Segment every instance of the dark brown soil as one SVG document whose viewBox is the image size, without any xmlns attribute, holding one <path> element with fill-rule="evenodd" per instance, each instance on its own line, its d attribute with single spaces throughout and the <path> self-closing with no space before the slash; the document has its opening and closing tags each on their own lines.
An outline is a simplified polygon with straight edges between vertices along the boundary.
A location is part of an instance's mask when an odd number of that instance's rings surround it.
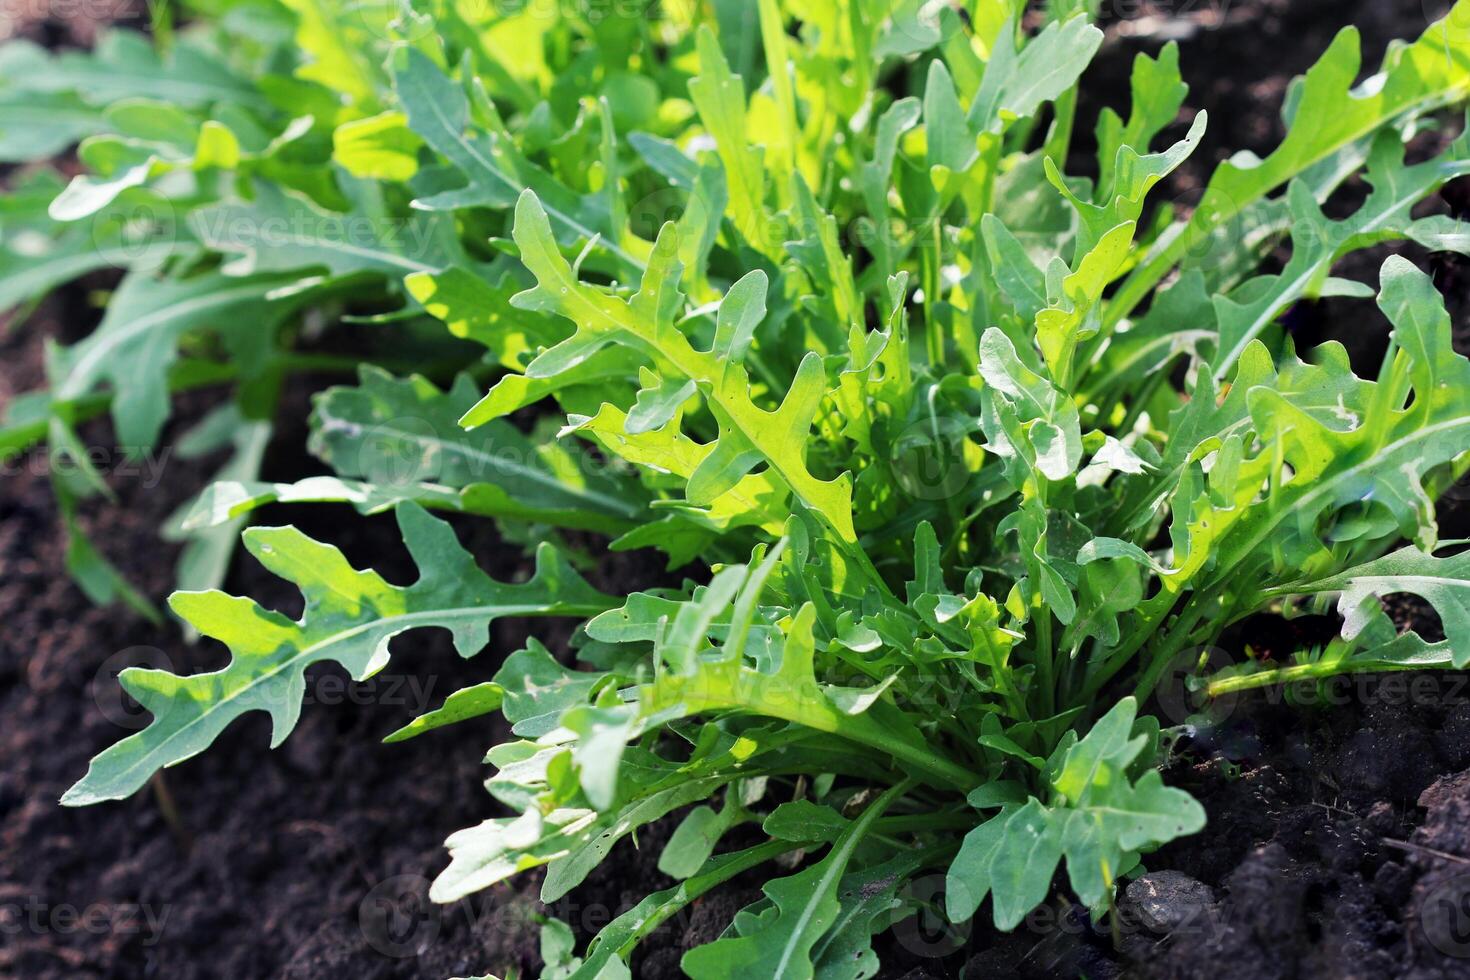
<svg viewBox="0 0 1470 980">
<path fill-rule="evenodd" d="M 55 802 L 94 754 L 140 722 L 113 680 L 120 667 L 142 662 L 188 672 L 216 668 L 225 656 L 215 643 L 187 644 L 178 632 L 91 607 L 66 578 L 57 516 L 41 467 L 19 466 L 0 484 L 0 978 L 423 978 L 538 970 L 535 874 L 443 910 L 427 905 L 427 882 L 445 863 L 441 842 L 451 832 L 497 813 L 481 786 L 480 752 L 506 734 L 495 720 L 389 747 L 379 738 L 460 686 L 487 678 L 527 634 L 523 624 L 498 623 L 488 652 L 465 662 L 433 631 L 397 640 L 394 664 L 367 687 L 348 689 L 337 671 L 314 671 L 302 722 L 281 750 L 270 753 L 263 717 L 236 724 L 208 754 L 169 771 L 154 787 L 123 803 L 70 812 Z M 1075 909 L 1048 906 L 1008 937 L 977 925 L 957 952 L 945 932 L 911 928 L 883 942 L 884 977 L 1459 977 L 1470 976 L 1470 693 L 1463 675 L 1403 675 L 1339 688 L 1329 705 L 1297 705 L 1262 693 L 1242 698 L 1211 738 L 1184 744 L 1171 777 L 1206 804 L 1211 828 L 1148 859 L 1151 871 L 1173 870 L 1210 890 L 1172 930 L 1151 919 L 1144 888 L 1126 890 L 1113 929 L 1088 925 Z M 1209 142 L 1175 184 L 1185 196 L 1229 149 L 1268 150 L 1279 137 L 1278 105 L 1289 76 L 1305 68 L 1343 23 L 1360 24 L 1374 65 L 1389 37 L 1417 34 L 1435 0 L 1178 0 L 1174 3 L 1114 4 L 1131 18 L 1114 22 L 1088 92 L 1123 93 L 1132 52 L 1180 34 L 1192 105 L 1211 110 Z M 91 504 L 84 517 L 94 540 L 151 598 L 169 590 L 175 551 L 158 543 L 157 524 L 207 480 L 211 465 L 169 458 L 159 485 L 116 472 L 117 505 Z M 641 835 L 646 855 L 628 843 L 556 912 L 585 936 L 661 882 L 651 868 L 665 827 Z M 401 583 L 414 575 L 389 520 L 360 520 L 323 507 L 272 511 Z M 0 402 L 41 382 L 41 338 L 78 336 L 87 306 L 73 290 L 0 342 Z M 675 977 L 680 950 L 713 937 L 759 886 L 754 876 L 697 904 L 654 937 L 634 968 L 638 977 Z M 1302 335 L 1359 343 L 1366 358 L 1383 334 L 1367 303 L 1304 306 Z M 310 470 L 300 451 L 309 383 L 292 387 L 266 472 L 287 480 Z M 246 560 L 236 562 L 227 587 L 295 615 L 300 597 Z M 514 576 L 525 563 L 483 523 L 463 523 L 460 537 L 496 576 Z M 627 560 L 602 564 L 592 578 L 619 591 L 658 580 L 656 568 Z M 1446 262 L 1433 267 L 1465 332 L 1470 287 L 1462 267 Z M 58 22 L 22 30 L 48 43 L 88 39 L 85 29 Z M 1470 534 L 1468 508 L 1459 502 L 1446 509 L 1446 534 Z M 209 406 L 203 395 L 179 408 L 185 422 Z M 85 436 L 105 447 L 110 432 L 99 422 Z M 566 624 L 547 624 L 539 634 L 564 640 Z M 1440 207 L 1464 208 L 1451 190 Z M 1357 270 L 1371 281 L 1377 261 Z"/>
</svg>

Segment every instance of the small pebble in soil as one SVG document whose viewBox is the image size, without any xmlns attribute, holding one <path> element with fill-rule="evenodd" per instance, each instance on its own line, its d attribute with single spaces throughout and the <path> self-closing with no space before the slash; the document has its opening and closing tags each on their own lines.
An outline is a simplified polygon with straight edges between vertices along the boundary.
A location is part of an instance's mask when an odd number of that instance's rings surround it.
<svg viewBox="0 0 1470 980">
<path fill-rule="evenodd" d="M 1215 894 L 1212 888 L 1180 872 L 1166 870 L 1146 874 L 1129 883 L 1126 890 L 1126 900 L 1137 909 L 1140 922 L 1155 933 L 1167 933 L 1194 919 L 1215 902 Z"/>
</svg>

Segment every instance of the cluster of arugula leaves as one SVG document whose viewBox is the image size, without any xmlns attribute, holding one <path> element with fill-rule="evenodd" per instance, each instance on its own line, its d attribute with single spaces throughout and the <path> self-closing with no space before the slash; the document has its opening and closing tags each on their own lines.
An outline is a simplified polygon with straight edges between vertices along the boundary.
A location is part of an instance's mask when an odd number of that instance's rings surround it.
<svg viewBox="0 0 1470 980">
<path fill-rule="evenodd" d="M 915 911 L 914 877 L 947 874 L 946 914 L 962 922 L 990 896 L 994 924 L 1010 929 L 1047 896 L 1063 863 L 1072 895 L 1099 914 L 1147 851 L 1204 826 L 1202 807 L 1160 778 L 1160 722 L 1137 712 L 1168 672 L 1252 612 L 1314 608 L 1337 597 L 1342 637 L 1281 667 L 1250 664 L 1209 681 L 1222 691 L 1304 677 L 1470 663 L 1470 559 L 1441 553 L 1432 500 L 1470 466 L 1470 362 L 1453 352 L 1449 317 L 1430 279 L 1399 257 L 1384 264 L 1377 301 L 1395 329 L 1378 377 L 1359 378 L 1335 342 L 1300 358 L 1278 320 L 1298 300 L 1374 293 L 1331 272 L 1346 253 L 1392 241 L 1470 253 L 1464 229 L 1414 207 L 1470 168 L 1470 137 L 1438 136 L 1470 91 L 1469 0 L 1361 82 L 1357 34 L 1348 28 L 1288 94 L 1285 141 L 1264 160 L 1244 153 L 1219 166 L 1189 217 L 1145 197 L 1196 148 L 1207 123 L 1201 112 L 1176 143 L 1152 150 L 1187 98 L 1174 45 L 1135 61 L 1128 114 L 1101 112 L 1091 175 L 1067 175 L 1081 76 L 1103 39 L 1080 0 L 1056 0 L 1026 29 L 1020 0 L 969 0 L 962 7 L 863 0 L 621 8 L 428 3 L 408 9 L 317 0 L 212 0 L 166 45 L 115 32 L 90 56 L 0 47 L 0 160 L 41 160 L 79 141 L 84 177 L 31 169 L 0 203 L 0 306 L 14 306 L 99 267 L 126 268 L 98 329 L 48 358 L 52 385 L 13 404 L 0 435 L 6 453 L 46 443 L 67 522 L 86 493 L 107 492 L 76 426 L 106 412 L 131 451 L 155 446 L 177 391 L 227 384 L 235 396 L 184 440 L 197 451 L 234 446 L 230 462 L 172 530 L 189 540 L 172 611 L 232 651 L 228 667 L 194 677 L 134 668 L 121 681 L 155 718 L 101 755 L 63 801 L 74 806 L 129 796 L 159 770 L 199 754 L 241 713 L 268 711 L 278 744 L 296 724 L 309 665 L 332 660 L 362 679 L 385 666 L 394 636 L 444 627 L 466 658 L 482 651 L 499 616 L 579 617 L 569 658 L 531 640 L 490 681 L 458 692 L 389 740 L 501 711 L 516 738 L 489 748 L 489 792 L 512 813 L 457 833 L 432 897 L 447 902 L 544 864 L 543 900 L 560 899 L 640 825 L 686 811 L 657 865 L 675 882 L 615 918 L 579 957 L 557 931 L 555 976 L 623 977 L 638 942 L 708 890 L 758 865 L 770 870 L 763 897 L 681 963 L 692 977 L 870 977 L 879 968 L 872 937 Z M 299 621 L 215 590 L 255 508 L 306 500 L 395 513 L 421 577 L 398 587 L 290 527 L 246 529 L 245 549 L 306 597 Z M 284 485 L 259 475 L 285 377 L 342 363 L 310 352 L 315 323 L 389 335 L 396 358 L 362 358 L 358 382 L 316 395 L 310 447 L 331 473 Z M 580 577 L 578 540 L 657 550 L 693 577 L 683 587 L 609 596 Z M 495 582 L 430 510 L 494 518 L 509 544 L 536 545 L 533 576 Z M 1446 641 L 1397 633 L 1377 599 L 1401 591 L 1422 595 L 1443 617 Z M 93 595 L 145 604 L 73 529 L 72 569 Z M 1360 172 L 1372 189 L 1347 218 L 1329 219 L 1323 205 Z M 1414 137 L 1444 147 L 1420 163 L 1405 155 Z M 1257 273 L 1274 248 L 1291 255 L 1279 273 Z"/>
</svg>

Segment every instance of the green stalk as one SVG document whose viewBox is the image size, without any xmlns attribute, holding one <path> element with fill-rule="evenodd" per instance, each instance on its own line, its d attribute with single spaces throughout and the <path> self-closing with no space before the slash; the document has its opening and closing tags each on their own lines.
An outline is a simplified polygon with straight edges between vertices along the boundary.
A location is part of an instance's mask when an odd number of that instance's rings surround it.
<svg viewBox="0 0 1470 980">
<path fill-rule="evenodd" d="M 796 711 L 779 704 L 765 704 L 761 713 L 813 727 L 879 750 L 908 765 L 928 782 L 967 792 L 980 782 L 974 773 L 930 751 L 926 747 L 905 741 L 884 728 L 866 714 L 850 716 L 835 712 L 832 718 L 818 717 L 809 712 Z"/>
<path fill-rule="evenodd" d="M 1060 167 L 1064 167 L 1068 156 L 1074 126 L 1078 92 L 1077 88 L 1071 88 L 1054 102 L 1054 120 L 1043 151 Z"/>
<path fill-rule="evenodd" d="M 795 93 L 788 70 L 790 60 L 783 18 L 775 0 L 758 0 L 759 22 L 769 75 L 775 96 L 784 145 L 781 149 L 783 158 L 780 162 L 788 175 L 796 173 L 799 136 Z"/>
<path fill-rule="evenodd" d="M 974 828 L 976 821 L 972 810 L 968 812 L 912 814 L 880 818 L 875 825 L 875 832 L 887 834 L 902 834 L 929 831 L 965 831 Z"/>
<path fill-rule="evenodd" d="M 944 337 L 934 312 L 934 307 L 938 300 L 942 271 L 942 241 L 939 230 L 943 219 L 937 215 L 931 224 L 932 238 L 931 247 L 920 251 L 922 269 L 924 298 L 923 303 L 926 349 L 929 362 L 937 374 L 943 374 L 945 361 L 945 350 Z"/>
<path fill-rule="evenodd" d="M 966 793 L 981 781 L 973 771 L 942 756 L 920 741 L 906 739 L 874 718 L 870 711 L 852 716 L 840 710 L 808 682 L 793 681 L 790 677 L 763 674 L 731 664 L 707 665 L 701 674 L 664 676 L 648 689 L 653 700 L 645 704 L 645 711 L 655 714 L 669 710 L 685 717 L 705 712 L 735 710 L 783 720 L 878 750 L 908 767 L 907 771 L 931 785 Z M 715 676 L 722 668 L 726 671 L 722 676 Z"/>
<path fill-rule="evenodd" d="M 1131 631 L 1130 637 L 1124 645 L 1111 653 L 1099 664 L 1089 664 L 1086 674 L 1083 702 L 1090 703 L 1095 700 L 1102 687 L 1106 684 L 1156 635 L 1156 631 L 1179 601 L 1177 596 L 1168 604 L 1154 601 L 1144 613 L 1144 620 Z"/>
<path fill-rule="evenodd" d="M 1052 619 L 1050 611 L 1043 611 L 1039 616 L 1037 622 L 1037 683 L 1042 700 L 1040 717 L 1049 717 L 1055 713 L 1055 680 Z"/>
<path fill-rule="evenodd" d="M 46 438 L 50 422 L 50 416 L 0 429 L 0 452 L 8 455 L 21 453 Z M 103 414 L 111 403 L 111 396 L 107 393 L 96 393 L 74 400 L 55 404 L 58 414 L 64 412 L 67 419 L 73 424 L 84 422 Z"/>
<path fill-rule="evenodd" d="M 635 928 L 629 937 L 617 950 L 619 956 L 626 960 L 641 942 L 654 932 L 670 918 L 714 888 L 747 871 L 779 856 L 816 845 L 820 842 L 792 842 L 781 840 L 772 840 L 733 855 L 721 855 L 711 859 L 706 869 L 667 891 L 650 895 L 648 900 L 658 900 L 655 910 Z"/>
<path fill-rule="evenodd" d="M 1268 687 L 1281 686 L 1306 681 L 1320 681 L 1353 674 L 1399 672 L 1422 670 L 1431 665 L 1421 660 L 1399 663 L 1376 659 L 1358 662 L 1349 659 L 1351 643 L 1335 639 L 1320 659 L 1314 662 L 1290 665 L 1251 673 L 1218 678 L 1207 682 L 1205 690 L 1210 698 Z M 1442 666 L 1451 666 L 1447 661 Z"/>
<path fill-rule="evenodd" d="M 1150 655 L 1148 665 L 1135 687 L 1134 695 L 1141 702 L 1145 701 L 1151 694 L 1168 667 L 1190 641 L 1195 627 L 1203 617 L 1204 609 L 1213 593 L 1198 593 L 1184 609 L 1176 626 L 1171 632 L 1167 641 L 1155 652 Z"/>
<path fill-rule="evenodd" d="M 1343 669 L 1342 663 L 1324 663 L 1320 662 L 1276 668 L 1256 673 L 1224 678 L 1207 682 L 1206 693 L 1211 699 L 1224 695 L 1307 680 L 1319 680 L 1356 671 Z M 1422 669 L 1420 664 L 1390 665 L 1374 664 L 1371 672 Z"/>
<path fill-rule="evenodd" d="M 1161 368 L 1150 375 L 1130 406 L 1123 422 L 1116 430 L 1120 437 L 1125 436 L 1132 432 L 1147 405 L 1169 374 L 1167 370 Z"/>
</svg>

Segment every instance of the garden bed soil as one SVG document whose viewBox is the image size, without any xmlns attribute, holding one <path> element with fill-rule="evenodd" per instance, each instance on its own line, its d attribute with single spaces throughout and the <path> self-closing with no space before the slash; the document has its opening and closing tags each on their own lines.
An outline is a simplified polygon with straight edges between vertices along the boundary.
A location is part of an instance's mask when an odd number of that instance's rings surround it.
<svg viewBox="0 0 1470 980">
<path fill-rule="evenodd" d="M 507 735 L 501 722 L 489 719 L 393 746 L 379 739 L 462 685 L 487 679 L 528 633 L 524 623 L 496 622 L 489 651 L 467 662 L 434 630 L 399 638 L 393 664 L 369 685 L 352 687 L 332 668 L 313 669 L 301 723 L 280 751 L 270 752 L 264 715 L 236 723 L 205 756 L 181 765 L 127 802 L 69 811 L 55 802 L 95 753 L 141 723 L 113 679 L 121 667 L 140 662 L 191 673 L 223 664 L 221 648 L 86 602 L 63 572 L 65 546 L 40 457 L 10 463 L 0 489 L 0 978 L 309 978 L 315 980 L 443 977 L 539 970 L 536 873 L 443 909 L 427 904 L 427 881 L 444 865 L 443 838 L 497 812 L 481 785 L 480 750 Z M 1015 933 L 999 936 L 982 923 L 960 933 L 920 920 L 882 940 L 883 977 L 1070 977 L 1470 977 L 1470 685 L 1462 674 L 1414 674 L 1354 681 L 1315 706 L 1260 692 L 1237 698 L 1210 737 L 1183 742 L 1169 777 L 1206 805 L 1210 829 L 1148 857 L 1150 875 L 1123 890 L 1116 915 L 1095 926 L 1066 905 L 1046 905 Z M 1132 52 L 1178 35 L 1195 106 L 1212 112 L 1207 144 L 1172 185 L 1183 202 L 1229 147 L 1267 151 L 1281 135 L 1276 113 L 1287 79 L 1307 66 L 1343 22 L 1361 26 L 1372 65 L 1390 37 L 1415 35 L 1424 25 L 1421 1 L 1336 3 L 1314 0 L 1181 0 L 1174 4 L 1125 4 L 1131 19 L 1113 22 L 1088 92 L 1123 93 Z M 87 505 L 83 521 L 94 542 L 151 598 L 167 595 L 176 551 L 155 536 L 162 519 L 206 482 L 214 460 L 186 461 L 164 450 L 160 479 L 114 467 L 109 477 L 119 502 Z M 661 824 L 620 845 L 574 896 L 551 910 L 586 936 L 662 882 L 652 866 L 669 827 Z M 42 338 L 74 339 L 95 317 L 84 297 L 106 277 L 52 299 L 18 329 L 0 335 L 0 401 L 42 383 Z M 350 519 L 330 508 L 276 508 L 268 521 L 295 524 L 401 584 L 415 574 L 388 518 Z M 759 894 L 754 874 L 700 901 L 653 936 L 635 963 L 636 977 L 675 977 L 681 950 L 715 937 L 742 904 Z M 1334 301 L 1299 307 L 1293 328 L 1308 340 L 1340 339 L 1368 358 L 1385 330 L 1369 304 Z M 292 386 L 266 467 L 270 479 L 290 479 L 311 471 L 302 453 L 307 396 L 324 378 Z M 226 586 L 295 616 L 301 597 L 241 556 Z M 497 577 L 525 572 L 524 559 L 483 523 L 460 522 L 461 538 Z M 621 555 L 588 572 L 593 582 L 619 592 L 662 580 L 657 562 Z M 1436 259 L 1432 267 L 1466 341 L 1468 279 L 1459 263 Z M 1290 653 L 1279 621 L 1236 636 L 1234 649 Z M 1470 535 L 1470 492 L 1454 494 L 1443 508 L 1446 536 Z M 21 32 L 53 44 L 86 36 L 71 24 L 22 25 Z M 186 398 L 162 446 L 211 406 L 207 395 Z M 1433 632 L 1432 613 L 1404 604 L 1395 618 Z M 100 421 L 84 432 L 89 445 L 109 446 L 110 430 Z M 538 627 L 549 643 L 565 642 L 568 623 Z M 1440 205 L 1453 213 L 1467 203 L 1452 187 Z M 1357 270 L 1370 282 L 1381 257 Z"/>
</svg>

